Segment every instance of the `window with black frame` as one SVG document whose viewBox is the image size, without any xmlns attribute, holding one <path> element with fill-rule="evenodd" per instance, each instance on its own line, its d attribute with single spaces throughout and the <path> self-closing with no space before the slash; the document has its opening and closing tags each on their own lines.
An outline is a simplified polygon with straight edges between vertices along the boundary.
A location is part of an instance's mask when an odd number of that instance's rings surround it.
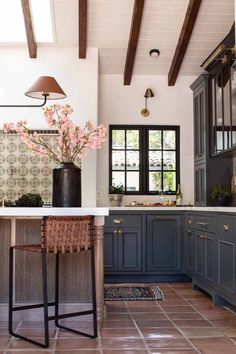
<svg viewBox="0 0 236 354">
<path fill-rule="evenodd" d="M 153 126 L 119 125 L 111 125 L 109 135 L 109 186 L 118 186 L 123 185 L 125 189 L 125 194 L 164 194 L 175 195 L 177 186 L 179 182 L 179 126 Z"/>
</svg>

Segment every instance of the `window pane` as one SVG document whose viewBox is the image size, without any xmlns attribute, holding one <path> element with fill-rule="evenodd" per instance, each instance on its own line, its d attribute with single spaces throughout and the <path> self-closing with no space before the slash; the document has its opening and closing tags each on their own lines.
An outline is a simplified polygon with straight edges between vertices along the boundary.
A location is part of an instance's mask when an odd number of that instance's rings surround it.
<svg viewBox="0 0 236 354">
<path fill-rule="evenodd" d="M 169 130 L 165 130 L 167 131 L 163 131 L 163 149 L 175 149 L 176 144 L 175 137 L 175 131 Z"/>
<path fill-rule="evenodd" d="M 176 173 L 174 172 L 164 172 L 163 175 L 163 189 L 164 191 L 175 192 L 176 190 Z"/>
<path fill-rule="evenodd" d="M 112 172 L 112 186 L 116 185 L 115 186 L 122 184 L 125 185 L 125 173 L 123 172 Z"/>
<path fill-rule="evenodd" d="M 161 181 L 161 172 L 150 172 L 149 175 L 149 191 L 158 191 L 162 190 Z"/>
<path fill-rule="evenodd" d="M 126 152 L 127 160 L 127 169 L 130 170 L 139 170 L 139 151 L 128 151 Z"/>
<path fill-rule="evenodd" d="M 149 170 L 161 170 L 161 151 L 149 151 Z"/>
<path fill-rule="evenodd" d="M 175 170 L 176 168 L 176 162 L 175 151 L 164 151 L 163 154 L 163 169 L 166 170 Z"/>
<path fill-rule="evenodd" d="M 127 185 L 126 190 L 129 191 L 139 191 L 139 172 L 127 172 Z"/>
<path fill-rule="evenodd" d="M 125 147 L 125 130 L 113 130 L 112 133 L 112 149 L 124 149 Z"/>
<path fill-rule="evenodd" d="M 161 149 L 161 131 L 157 130 L 150 130 L 149 133 L 149 149 Z"/>
<path fill-rule="evenodd" d="M 139 131 L 137 130 L 127 130 L 127 149 L 139 149 Z"/>
<path fill-rule="evenodd" d="M 125 168 L 125 152 L 123 151 L 112 151 L 112 170 L 124 170 Z"/>
</svg>

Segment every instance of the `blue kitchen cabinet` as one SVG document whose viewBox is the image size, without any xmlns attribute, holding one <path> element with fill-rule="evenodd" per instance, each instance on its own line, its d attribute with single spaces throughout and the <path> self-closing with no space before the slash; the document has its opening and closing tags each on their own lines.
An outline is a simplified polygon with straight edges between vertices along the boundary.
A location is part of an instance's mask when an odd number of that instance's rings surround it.
<svg viewBox="0 0 236 354">
<path fill-rule="evenodd" d="M 180 256 L 181 244 L 181 215 L 171 214 L 153 214 L 147 216 L 147 272 L 166 273 L 173 273 L 180 272 L 181 268 Z"/>
</svg>

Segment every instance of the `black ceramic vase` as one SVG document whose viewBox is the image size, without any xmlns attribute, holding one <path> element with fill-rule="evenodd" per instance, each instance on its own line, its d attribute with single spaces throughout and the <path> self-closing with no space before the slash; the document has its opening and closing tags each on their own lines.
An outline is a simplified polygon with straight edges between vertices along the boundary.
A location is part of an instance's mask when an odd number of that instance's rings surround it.
<svg viewBox="0 0 236 354">
<path fill-rule="evenodd" d="M 53 194 L 52 203 L 53 207 L 81 207 L 81 169 L 74 164 L 75 163 L 61 163 L 59 167 L 53 169 Z"/>
</svg>

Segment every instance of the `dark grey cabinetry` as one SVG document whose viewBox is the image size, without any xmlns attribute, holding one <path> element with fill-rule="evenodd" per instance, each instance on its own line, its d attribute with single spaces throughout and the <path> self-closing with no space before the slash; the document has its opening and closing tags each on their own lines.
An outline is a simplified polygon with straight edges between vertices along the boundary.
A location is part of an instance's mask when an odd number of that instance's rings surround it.
<svg viewBox="0 0 236 354">
<path fill-rule="evenodd" d="M 111 215 L 106 218 L 105 237 L 104 257 L 105 273 L 131 272 L 141 272 L 142 268 L 141 246 L 142 238 L 141 221 L 142 215 Z"/>
<path fill-rule="evenodd" d="M 219 216 L 217 224 L 217 260 L 218 268 L 217 287 L 220 293 L 235 304 L 236 304 L 236 223 L 235 216 L 223 215 L 225 216 Z"/>
<path fill-rule="evenodd" d="M 147 272 L 170 272 L 172 273 L 180 271 L 180 239 L 181 215 L 148 215 L 147 218 Z"/>
<path fill-rule="evenodd" d="M 193 93 L 193 104 L 194 126 L 194 166 L 195 176 L 194 180 L 195 186 L 195 206 L 202 206 L 213 205 L 210 196 L 211 191 L 214 185 L 219 184 L 223 185 L 226 188 L 230 188 L 230 184 L 232 173 L 232 158 L 222 158 L 220 159 L 212 158 L 210 150 L 211 139 L 210 130 L 211 132 L 210 121 L 211 114 L 209 106 L 209 74 L 202 74 L 191 86 Z"/>
</svg>

